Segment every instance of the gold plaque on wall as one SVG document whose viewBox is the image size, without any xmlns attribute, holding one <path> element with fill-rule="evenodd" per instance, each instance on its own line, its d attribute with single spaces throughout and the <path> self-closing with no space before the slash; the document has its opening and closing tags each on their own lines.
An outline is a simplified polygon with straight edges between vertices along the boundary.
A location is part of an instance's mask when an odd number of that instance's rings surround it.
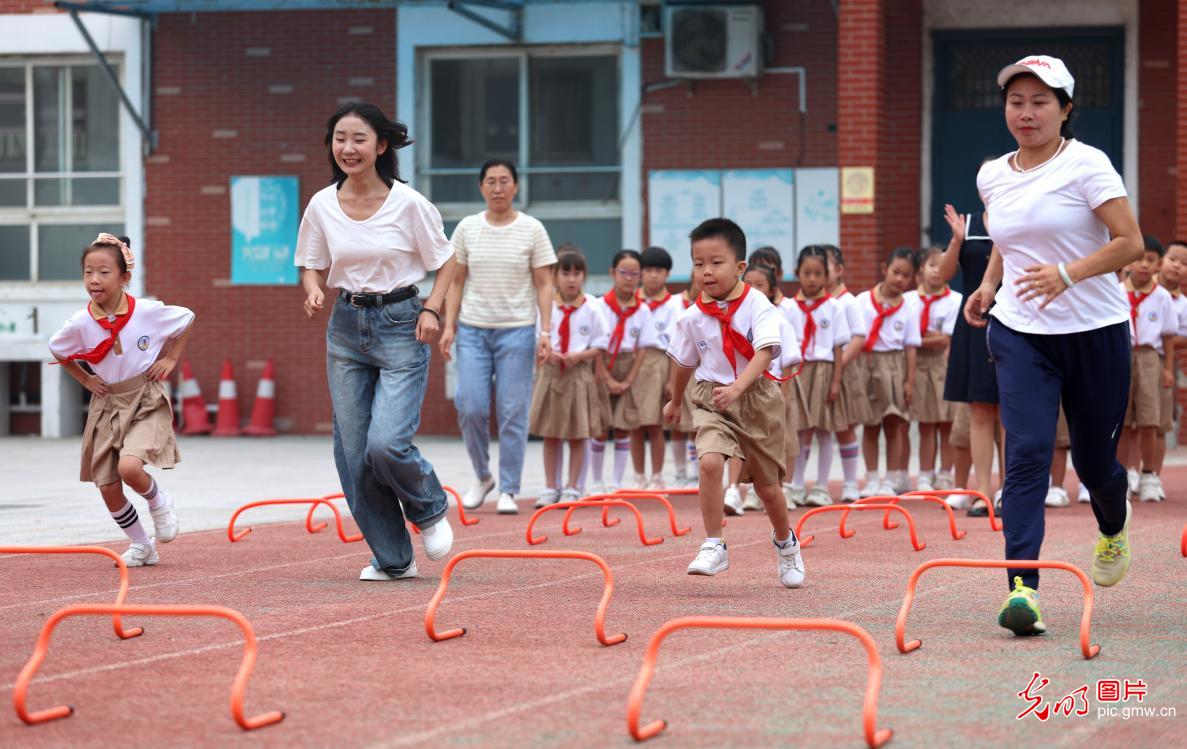
<svg viewBox="0 0 1187 749">
<path fill-rule="evenodd" d="M 841 214 L 871 214 L 874 210 L 874 187 L 875 171 L 873 167 L 841 167 Z"/>
</svg>

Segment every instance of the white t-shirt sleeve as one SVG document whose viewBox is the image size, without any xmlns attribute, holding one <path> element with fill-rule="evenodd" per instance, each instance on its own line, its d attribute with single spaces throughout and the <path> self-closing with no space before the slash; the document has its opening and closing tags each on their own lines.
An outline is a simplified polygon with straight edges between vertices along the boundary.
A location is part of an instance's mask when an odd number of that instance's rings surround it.
<svg viewBox="0 0 1187 749">
<path fill-rule="evenodd" d="M 327 240 L 321 224 L 319 201 L 320 193 L 312 199 L 303 216 L 299 228 L 294 264 L 299 267 L 317 270 L 325 270 L 331 266 L 331 257 Z"/>
<path fill-rule="evenodd" d="M 847 345 L 853 336 L 849 323 L 849 317 L 847 314 L 845 305 L 837 303 L 829 304 L 832 308 L 833 342 L 833 346 L 843 346 Z"/>
<path fill-rule="evenodd" d="M 1084 197 L 1090 208 L 1094 210 L 1106 201 L 1119 197 L 1126 197 L 1127 193 L 1121 177 L 1113 167 L 1107 156 L 1102 152 L 1095 149 L 1085 149 L 1080 185 Z"/>
<path fill-rule="evenodd" d="M 608 349 L 610 331 L 603 311 L 598 308 L 602 305 L 593 298 L 587 296 L 586 305 L 590 307 L 590 320 L 591 332 L 589 348 L 599 349 L 604 351 Z"/>
<path fill-rule="evenodd" d="M 772 356 L 777 360 L 781 353 L 782 337 L 779 319 L 783 314 L 763 298 L 763 303 L 756 301 L 753 305 L 751 328 L 754 349 L 756 352 L 766 347 L 775 347 Z M 795 338 L 794 331 L 790 334 Z"/>
<path fill-rule="evenodd" d="M 953 336 L 957 318 L 960 315 L 963 308 L 963 295 L 956 292 L 951 292 L 949 299 L 951 301 L 941 327 L 941 332 L 948 336 Z"/>
<path fill-rule="evenodd" d="M 700 357 L 696 345 L 694 332 L 692 328 L 689 315 L 681 314 L 673 328 L 672 338 L 667 349 L 667 354 L 679 365 L 686 368 L 696 368 L 700 362 Z"/>
<path fill-rule="evenodd" d="M 49 350 L 57 357 L 64 359 L 73 354 L 80 353 L 87 349 L 78 325 L 80 320 L 80 315 L 76 314 L 69 319 L 62 328 L 51 337 L 48 343 Z M 89 317 L 89 313 L 84 310 L 83 314 Z"/>
<path fill-rule="evenodd" d="M 153 310 L 153 324 L 159 334 L 167 339 L 174 339 L 182 335 L 194 321 L 195 315 L 190 309 L 183 307 L 163 304 Z"/>
<path fill-rule="evenodd" d="M 410 203 L 408 219 L 417 251 L 426 269 L 431 272 L 439 269 L 454 253 L 453 247 L 444 234 L 442 219 L 438 208 L 426 199 L 413 199 Z"/>
<path fill-rule="evenodd" d="M 922 339 L 921 332 L 921 303 L 912 303 L 908 302 L 904 304 L 904 309 L 906 313 L 906 328 L 903 342 L 904 348 L 917 348 L 921 346 Z"/>
</svg>

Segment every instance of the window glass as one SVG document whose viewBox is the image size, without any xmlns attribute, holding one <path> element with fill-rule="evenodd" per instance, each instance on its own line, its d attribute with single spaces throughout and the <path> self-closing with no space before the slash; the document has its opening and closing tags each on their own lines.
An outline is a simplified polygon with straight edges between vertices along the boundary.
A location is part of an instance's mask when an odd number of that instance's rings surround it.
<svg viewBox="0 0 1187 749">
<path fill-rule="evenodd" d="M 555 248 L 567 242 L 575 245 L 581 249 L 587 260 L 588 275 L 597 275 L 608 274 L 613 255 L 621 249 L 622 235 L 621 220 L 617 218 L 606 219 L 542 220 Z"/>
<path fill-rule="evenodd" d="M 519 61 L 515 58 L 490 58 L 486 59 L 437 60 L 431 61 L 431 77 L 432 167 L 437 168 L 478 167 L 489 158 L 519 159 Z M 471 179 L 476 183 L 476 173 Z"/>
<path fill-rule="evenodd" d="M 38 229 L 38 280 L 74 280 L 82 278 L 80 261 L 82 252 L 101 231 L 120 235 L 123 231 L 123 224 L 85 224 L 55 225 L 41 224 Z"/>
<path fill-rule="evenodd" d="M 34 90 L 34 162 L 35 170 L 41 172 L 55 172 L 66 170 L 62 120 L 64 116 L 61 85 L 62 67 L 35 67 L 33 72 Z"/>
<path fill-rule="evenodd" d="M 27 153 L 26 126 L 25 67 L 0 68 L 0 174 L 25 172 Z M 26 186 L 24 181 L 19 179 L 0 179 L 0 207 L 22 206 L 26 205 Z"/>
<path fill-rule="evenodd" d="M 30 233 L 28 225 L 0 225 L 0 281 L 27 281 L 31 279 L 31 258 Z"/>
<path fill-rule="evenodd" d="M 97 65 L 71 68 L 71 84 L 72 106 L 71 116 L 72 154 L 71 171 L 81 172 L 92 171 L 117 171 L 119 166 L 118 117 L 119 98 L 105 75 Z"/>
<path fill-rule="evenodd" d="M 530 163 L 533 167 L 563 165 L 612 165 L 618 163 L 617 63 L 614 57 L 562 57 L 543 56 L 531 58 L 529 63 L 531 124 L 530 133 Z"/>
</svg>

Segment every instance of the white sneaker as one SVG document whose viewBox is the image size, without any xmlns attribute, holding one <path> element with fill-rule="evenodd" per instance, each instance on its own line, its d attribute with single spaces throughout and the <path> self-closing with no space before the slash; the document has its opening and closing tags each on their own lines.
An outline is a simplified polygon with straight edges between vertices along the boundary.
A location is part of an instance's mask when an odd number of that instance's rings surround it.
<svg viewBox="0 0 1187 749">
<path fill-rule="evenodd" d="M 359 580 L 366 581 L 390 581 L 400 579 L 413 578 L 417 577 L 417 567 L 414 559 L 406 571 L 398 575 L 391 575 L 370 565 L 363 568 L 360 573 Z"/>
<path fill-rule="evenodd" d="M 877 485 L 875 494 L 869 496 L 896 496 L 900 493 L 892 483 L 888 480 L 883 480 Z"/>
<path fill-rule="evenodd" d="M 1081 484 L 1079 488 L 1077 500 L 1078 503 L 1090 503 L 1091 501 L 1090 493 L 1085 485 Z"/>
<path fill-rule="evenodd" d="M 579 500 L 582 495 L 579 489 L 575 487 L 567 487 L 561 491 L 559 501 L 564 502 L 575 502 Z"/>
<path fill-rule="evenodd" d="M 1137 470 L 1132 468 L 1127 469 L 1128 492 L 1131 496 L 1136 497 L 1139 495 L 1140 487 L 1140 478 Z"/>
<path fill-rule="evenodd" d="M 793 508 L 797 506 L 803 506 L 806 500 L 806 491 L 804 487 L 796 487 L 790 484 L 784 483 L 782 486 L 785 498 L 788 507 Z"/>
<path fill-rule="evenodd" d="M 690 474 L 685 484 L 684 483 L 684 488 L 699 488 L 699 472 L 695 472 Z"/>
<path fill-rule="evenodd" d="M 741 515 L 744 511 L 741 495 L 737 485 L 732 485 L 726 489 L 724 497 L 724 510 L 726 515 Z"/>
<path fill-rule="evenodd" d="M 1161 501 L 1160 492 L 1161 487 L 1159 478 L 1156 474 L 1143 472 L 1140 477 L 1139 482 L 1139 499 L 1143 502 L 1157 502 Z"/>
<path fill-rule="evenodd" d="M 540 493 L 534 505 L 535 509 L 539 509 L 557 503 L 560 497 L 560 492 L 554 488 L 544 488 Z"/>
<path fill-rule="evenodd" d="M 973 499 L 973 497 L 966 495 L 950 495 L 944 498 L 945 503 L 951 508 L 955 510 L 962 510 L 967 508 Z"/>
<path fill-rule="evenodd" d="M 893 493 L 897 495 L 905 494 L 911 491 L 909 475 L 908 471 L 901 471 L 894 474 L 887 483 L 894 488 Z"/>
<path fill-rule="evenodd" d="M 1155 474 L 1157 481 L 1158 481 L 1157 486 L 1159 498 L 1159 501 L 1162 501 L 1166 499 L 1166 495 L 1163 487 L 1161 483 L 1160 474 Z"/>
<path fill-rule="evenodd" d="M 881 494 L 881 486 L 885 481 L 880 477 L 868 476 L 864 485 L 859 493 L 860 498 L 867 498 Z"/>
<path fill-rule="evenodd" d="M 798 588 L 803 584 L 805 576 L 805 569 L 800 552 L 800 543 L 792 530 L 785 546 L 780 547 L 776 541 L 772 530 L 772 541 L 777 553 L 777 570 L 782 584 L 789 588 Z"/>
<path fill-rule="evenodd" d="M 428 528 L 421 528 L 420 537 L 425 555 L 431 560 L 437 560 L 443 558 L 450 552 L 454 538 L 452 529 L 447 517 L 442 517 L 438 522 Z"/>
<path fill-rule="evenodd" d="M 860 498 L 860 492 L 856 482 L 845 482 L 842 484 L 841 495 L 842 502 L 849 503 L 853 502 Z"/>
<path fill-rule="evenodd" d="M 1070 505 L 1070 499 L 1066 491 L 1061 486 L 1053 486 L 1048 489 L 1045 501 L 1046 507 L 1065 507 Z"/>
<path fill-rule="evenodd" d="M 498 496 L 496 508 L 497 514 L 513 515 L 519 512 L 518 507 L 512 495 L 503 491 Z"/>
<path fill-rule="evenodd" d="M 607 493 L 606 486 L 601 483 L 596 483 L 589 486 L 589 494 L 586 496 L 592 496 L 605 494 Z"/>
<path fill-rule="evenodd" d="M 152 539 L 147 544 L 141 543 L 132 543 L 121 555 L 127 567 L 153 566 L 159 564 L 159 557 Z"/>
<path fill-rule="evenodd" d="M 168 543 L 177 537 L 179 530 L 179 525 L 177 517 L 174 511 L 174 503 L 170 496 L 158 486 L 158 497 L 161 501 L 160 505 L 156 510 L 149 508 L 154 523 L 156 541 L 163 543 Z"/>
<path fill-rule="evenodd" d="M 473 510 L 479 508 L 484 502 L 487 496 L 494 487 L 495 483 L 493 476 L 483 480 L 477 480 L 463 496 L 462 502 L 464 509 Z"/>
<path fill-rule="evenodd" d="M 697 555 L 687 569 L 687 574 L 694 575 L 713 576 L 728 569 L 729 565 L 728 558 L 728 552 L 723 542 L 704 541 L 701 546 Z"/>
<path fill-rule="evenodd" d="M 918 476 L 916 482 L 916 489 L 919 491 L 931 491 L 935 489 L 935 485 L 934 474 L 931 472 L 921 472 Z"/>
<path fill-rule="evenodd" d="M 757 493 L 752 489 L 746 493 L 742 506 L 746 511 L 763 511 L 764 507 L 760 498 Z"/>
<path fill-rule="evenodd" d="M 935 474 L 934 487 L 937 490 L 949 490 L 955 488 L 955 481 L 952 471 L 947 471 L 941 470 Z"/>
<path fill-rule="evenodd" d="M 662 473 L 654 473 L 647 483 L 645 488 L 650 491 L 656 491 L 665 489 L 667 485 L 663 477 Z"/>
<path fill-rule="evenodd" d="M 673 487 L 678 488 L 684 487 L 688 485 L 689 477 L 686 471 L 676 471 L 674 478 Z"/>
<path fill-rule="evenodd" d="M 1001 511 L 1002 500 L 1003 490 L 998 488 L 994 495 L 994 509 L 997 513 Z"/>
<path fill-rule="evenodd" d="M 648 482 L 643 473 L 636 473 L 632 484 L 627 488 L 638 490 L 644 490 L 647 486 Z"/>
<path fill-rule="evenodd" d="M 816 486 L 806 493 L 803 505 L 819 507 L 832 505 L 833 501 L 828 491 L 822 487 Z"/>
</svg>

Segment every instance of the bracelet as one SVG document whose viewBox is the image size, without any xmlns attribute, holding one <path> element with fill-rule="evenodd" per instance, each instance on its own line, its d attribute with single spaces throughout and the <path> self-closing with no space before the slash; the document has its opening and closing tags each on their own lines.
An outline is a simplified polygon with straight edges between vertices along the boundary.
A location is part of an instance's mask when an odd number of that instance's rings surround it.
<svg viewBox="0 0 1187 749">
<path fill-rule="evenodd" d="M 441 316 L 437 311 L 427 307 L 423 307 L 418 314 L 428 313 L 434 316 L 439 324 L 441 323 Z"/>
<path fill-rule="evenodd" d="M 1062 262 L 1057 264 L 1057 269 L 1060 276 L 1068 288 L 1072 287 L 1074 283 L 1066 269 L 1066 264 Z"/>
</svg>

